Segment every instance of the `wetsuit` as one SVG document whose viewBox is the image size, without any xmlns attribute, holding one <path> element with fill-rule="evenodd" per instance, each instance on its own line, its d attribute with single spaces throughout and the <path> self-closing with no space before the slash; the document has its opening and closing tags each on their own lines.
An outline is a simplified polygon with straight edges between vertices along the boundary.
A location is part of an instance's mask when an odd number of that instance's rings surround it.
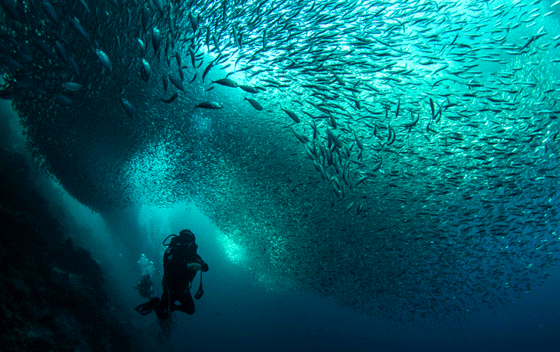
<svg viewBox="0 0 560 352">
<path fill-rule="evenodd" d="M 190 292 L 191 284 L 196 275 L 198 268 L 189 269 L 188 264 L 196 263 L 200 265 L 200 269 L 204 272 L 208 272 L 208 266 L 197 253 L 197 245 L 193 242 L 184 242 L 179 235 L 171 244 L 165 252 L 163 257 L 164 271 L 164 276 L 162 281 L 163 291 L 160 303 L 155 309 L 158 318 L 165 319 L 173 310 L 179 310 L 188 314 L 193 314 L 195 310 L 194 302 Z M 180 302 L 180 305 L 175 305 L 176 300 Z"/>
</svg>

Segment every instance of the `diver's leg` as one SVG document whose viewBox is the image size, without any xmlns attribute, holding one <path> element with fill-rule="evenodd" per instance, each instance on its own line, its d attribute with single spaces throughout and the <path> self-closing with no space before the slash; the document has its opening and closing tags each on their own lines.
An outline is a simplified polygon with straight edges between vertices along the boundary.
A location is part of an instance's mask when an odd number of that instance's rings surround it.
<svg viewBox="0 0 560 352">
<path fill-rule="evenodd" d="M 163 293 L 159 304 L 156 308 L 155 310 L 157 315 L 159 319 L 164 319 L 167 317 L 168 313 L 168 309 L 170 301 L 171 297 L 170 298 L 170 293 L 168 288 L 168 284 L 166 283 L 166 279 L 165 274 L 162 283 L 163 289 Z"/>
<path fill-rule="evenodd" d="M 185 289 L 181 295 L 178 299 L 181 304 L 181 305 L 176 307 L 176 309 L 191 315 L 195 313 L 195 307 L 194 302 L 189 289 Z"/>
<path fill-rule="evenodd" d="M 159 306 L 160 302 L 160 301 L 159 297 L 154 297 L 148 302 L 141 304 L 134 309 L 142 315 L 146 315 L 150 313 Z"/>
</svg>

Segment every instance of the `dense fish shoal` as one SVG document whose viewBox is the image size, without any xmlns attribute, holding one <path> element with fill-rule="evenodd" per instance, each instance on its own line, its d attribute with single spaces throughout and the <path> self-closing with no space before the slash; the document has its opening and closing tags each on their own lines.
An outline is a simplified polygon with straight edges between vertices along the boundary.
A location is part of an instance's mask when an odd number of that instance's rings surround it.
<svg viewBox="0 0 560 352">
<path fill-rule="evenodd" d="M 233 242 L 246 249 L 249 266 L 272 285 L 311 289 L 359 311 L 401 321 L 430 320 L 463 317 L 481 308 L 505 304 L 545 281 L 558 259 L 558 119 L 560 115 L 559 4 L 546 1 L 308 1 L 140 1 L 82 0 L 68 4 L 43 0 L 0 0 L 0 67 L 5 81 L 0 96 L 11 101 L 21 117 L 36 161 L 80 201 L 101 212 L 145 201 L 165 205 L 193 199 Z"/>
</svg>

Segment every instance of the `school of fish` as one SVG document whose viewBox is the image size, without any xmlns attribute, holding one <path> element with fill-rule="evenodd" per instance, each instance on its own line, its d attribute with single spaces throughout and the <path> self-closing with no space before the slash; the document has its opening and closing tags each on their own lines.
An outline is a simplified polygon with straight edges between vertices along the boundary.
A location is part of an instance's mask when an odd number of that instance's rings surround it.
<svg viewBox="0 0 560 352">
<path fill-rule="evenodd" d="M 22 120 L 35 160 L 81 202 L 102 213 L 144 202 L 166 205 L 188 200 L 196 203 L 231 241 L 246 251 L 246 266 L 268 286 L 312 291 L 358 311 L 396 321 L 462 319 L 484 307 L 491 308 L 530 293 L 532 287 L 543 283 L 560 258 L 558 214 L 560 83 L 560 1 L 463 1 L 393 0 L 389 1 L 205 0 L 81 0 L 74 2 L 47 0 L 0 0 L 0 69 L 3 79 L 0 97 L 10 101 Z"/>
</svg>

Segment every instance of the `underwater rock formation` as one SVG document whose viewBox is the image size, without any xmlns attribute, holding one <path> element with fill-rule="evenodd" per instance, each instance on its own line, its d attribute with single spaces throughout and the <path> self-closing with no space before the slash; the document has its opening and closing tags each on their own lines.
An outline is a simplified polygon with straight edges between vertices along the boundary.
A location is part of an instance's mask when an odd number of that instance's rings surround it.
<svg viewBox="0 0 560 352">
<path fill-rule="evenodd" d="M 48 212 L 46 201 L 31 187 L 27 178 L 29 171 L 23 156 L 0 151 L 0 237 L 1 243 L 0 306 L 0 343 L 3 351 L 139 351 L 144 349 L 131 340 L 130 333 L 122 326 L 108 297 L 103 289 L 104 278 L 101 268 L 86 250 L 73 245 L 71 239 L 66 239 L 57 220 Z"/>
</svg>

